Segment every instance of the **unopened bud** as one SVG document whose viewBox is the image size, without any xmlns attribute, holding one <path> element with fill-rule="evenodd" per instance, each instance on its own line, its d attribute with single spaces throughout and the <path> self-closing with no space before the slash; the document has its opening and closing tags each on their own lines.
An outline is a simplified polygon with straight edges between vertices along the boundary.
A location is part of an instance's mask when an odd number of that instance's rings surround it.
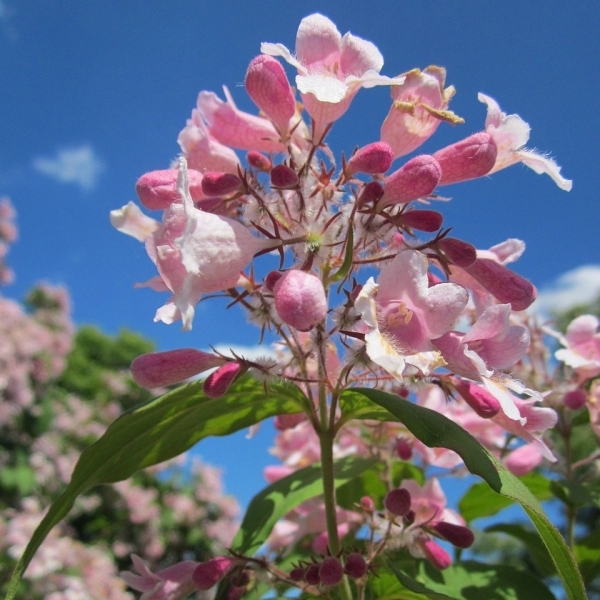
<svg viewBox="0 0 600 600">
<path fill-rule="evenodd" d="M 307 418 L 305 413 L 301 412 L 302 413 L 291 414 L 287 414 L 277 415 L 274 420 L 274 426 L 278 431 L 282 431 L 296 427 L 299 423 L 304 422 Z"/>
<path fill-rule="evenodd" d="M 272 163 L 270 159 L 261 153 L 257 151 L 252 150 L 247 153 L 246 158 L 249 165 L 257 170 L 266 172 L 270 171 L 272 167 Z"/>
<path fill-rule="evenodd" d="M 320 565 L 316 564 L 308 566 L 305 572 L 304 578 L 306 582 L 310 585 L 317 585 L 320 583 L 320 579 L 319 575 Z"/>
<path fill-rule="evenodd" d="M 395 447 L 396 453 L 400 459 L 405 461 L 409 460 L 412 456 L 412 448 L 410 444 L 403 438 L 399 438 L 396 442 L 396 446 Z"/>
<path fill-rule="evenodd" d="M 438 151 L 433 155 L 439 162 L 442 172 L 438 185 L 447 185 L 484 176 L 494 167 L 497 155 L 497 147 L 491 135 L 486 132 L 480 132 Z"/>
<path fill-rule="evenodd" d="M 303 568 L 297 567 L 291 570 L 289 574 L 289 578 L 294 582 L 298 582 L 303 580 L 305 575 L 305 571 Z"/>
<path fill-rule="evenodd" d="M 384 189 L 381 183 L 376 181 L 372 181 L 364 185 L 357 199 L 357 205 L 361 208 L 366 206 L 373 205 L 380 199 L 383 194 Z"/>
<path fill-rule="evenodd" d="M 565 394 L 563 398 L 563 402 L 568 409 L 573 410 L 577 410 L 581 408 L 586 404 L 587 400 L 587 394 L 585 390 L 581 389 L 576 389 Z"/>
<path fill-rule="evenodd" d="M 367 512 L 371 513 L 373 512 L 375 508 L 373 500 L 368 496 L 363 496 L 360 500 L 360 505 L 363 510 Z"/>
<path fill-rule="evenodd" d="M 277 313 L 284 323 L 300 331 L 309 331 L 327 316 L 327 298 L 322 283 L 318 277 L 300 270 L 292 270 L 287 272 L 275 283 L 274 290 L 275 306 Z"/>
<path fill-rule="evenodd" d="M 204 591 L 210 589 L 215 585 L 225 576 L 229 569 L 236 559 L 228 557 L 217 557 L 209 561 L 199 564 L 194 571 L 192 575 L 192 580 L 198 589 Z"/>
<path fill-rule="evenodd" d="M 455 389 L 470 407 L 481 417 L 485 419 L 494 417 L 499 412 L 501 407 L 499 401 L 485 389 L 472 382 L 455 378 L 453 381 Z"/>
<path fill-rule="evenodd" d="M 217 172 L 207 172 L 203 174 L 202 189 L 205 195 L 211 197 L 223 197 L 231 195 L 241 191 L 243 187 L 243 183 L 237 175 L 231 173 Z"/>
<path fill-rule="evenodd" d="M 283 164 L 280 164 L 273 167 L 270 173 L 270 177 L 272 186 L 279 189 L 296 189 L 299 184 L 299 178 L 296 172 L 288 166 Z"/>
<path fill-rule="evenodd" d="M 411 504 L 411 497 L 408 490 L 401 488 L 397 488 L 388 492 L 385 497 L 383 502 L 386 509 L 392 514 L 396 516 L 404 516 L 409 512 Z"/>
<path fill-rule="evenodd" d="M 282 135 L 287 133 L 290 119 L 294 116 L 296 109 L 296 103 L 293 91 L 282 66 L 277 60 L 270 56 L 262 54 L 256 57 L 251 61 L 246 74 L 245 84 L 248 94 L 261 111 L 265 113 L 274 123 Z"/>
<path fill-rule="evenodd" d="M 384 193 L 377 205 L 377 212 L 390 205 L 406 203 L 431 194 L 437 185 L 442 174 L 441 168 L 434 156 L 426 155 L 420 155 L 410 160 L 387 178 L 384 188 Z"/>
<path fill-rule="evenodd" d="M 328 586 L 333 586 L 338 584 L 342 580 L 344 569 L 339 559 L 330 555 L 324 559 L 319 568 L 319 579 L 322 584 Z"/>
<path fill-rule="evenodd" d="M 427 559 L 436 568 L 440 570 L 446 569 L 452 564 L 452 560 L 449 554 L 433 540 L 430 539 L 421 541 L 421 546 Z"/>
<path fill-rule="evenodd" d="M 377 174 L 386 172 L 390 167 L 394 159 L 394 154 L 392 149 L 386 142 L 376 142 L 367 145 L 357 151 L 349 160 L 346 166 L 345 172 L 348 177 L 355 173 Z"/>
<path fill-rule="evenodd" d="M 432 232 L 437 231 L 441 226 L 443 221 L 443 217 L 440 212 L 429 210 L 410 210 L 397 216 L 397 218 L 403 226 L 426 232 Z"/>
<path fill-rule="evenodd" d="M 131 372 L 134 379 L 139 386 L 150 389 L 167 386 L 180 382 L 209 369 L 223 365 L 227 361 L 219 356 L 194 349 L 187 348 L 163 352 L 143 354 L 134 359 L 131 365 Z"/>
<path fill-rule="evenodd" d="M 145 174 L 136 182 L 136 191 L 141 203 L 147 208 L 153 210 L 163 210 L 168 208 L 172 203 L 181 201 L 181 196 L 177 188 L 178 169 L 169 169 L 153 171 Z M 201 173 L 192 169 L 188 169 L 189 187 L 190 194 L 195 203 L 206 198 L 202 188 L 202 183 L 203 177 Z"/>
<path fill-rule="evenodd" d="M 364 576 L 367 570 L 367 564 L 365 559 L 359 552 L 354 552 L 349 554 L 345 561 L 344 571 L 350 578 L 358 579 Z"/>
<path fill-rule="evenodd" d="M 456 238 L 445 237 L 438 241 L 439 248 L 443 251 L 447 258 L 454 264 L 463 268 L 470 266 L 477 258 L 475 247 L 473 245 Z"/>
<path fill-rule="evenodd" d="M 265 287 L 270 291 L 273 291 L 275 285 L 284 274 L 280 271 L 272 271 L 267 274 L 264 280 Z"/>
<path fill-rule="evenodd" d="M 233 382 L 241 372 L 242 366 L 236 362 L 228 362 L 209 375 L 204 382 L 203 388 L 204 394 L 210 398 L 218 398 L 225 394 Z"/>
<path fill-rule="evenodd" d="M 403 518 L 404 521 L 406 525 L 410 525 L 414 523 L 416 519 L 416 515 L 415 511 L 411 509 Z"/>
<path fill-rule="evenodd" d="M 446 522 L 441 521 L 434 524 L 432 527 L 440 536 L 456 547 L 464 549 L 468 548 L 474 543 L 474 533 L 467 527 Z"/>
</svg>

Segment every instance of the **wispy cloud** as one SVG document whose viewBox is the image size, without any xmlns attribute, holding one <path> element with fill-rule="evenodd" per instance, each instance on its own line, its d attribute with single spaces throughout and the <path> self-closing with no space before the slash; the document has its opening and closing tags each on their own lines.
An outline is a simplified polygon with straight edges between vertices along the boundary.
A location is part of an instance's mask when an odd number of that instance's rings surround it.
<svg viewBox="0 0 600 600">
<path fill-rule="evenodd" d="M 105 163 L 96 154 L 92 146 L 88 144 L 59 149 L 53 157 L 37 157 L 33 159 L 32 165 L 35 170 L 54 179 L 60 183 L 73 184 L 80 186 L 83 190 L 88 191 L 95 187 L 101 174 L 106 168 Z"/>
<path fill-rule="evenodd" d="M 588 304 L 600 296 L 600 265 L 591 264 L 582 266 L 560 275 L 554 283 L 540 290 L 532 309 L 549 316 L 572 308 L 576 306 Z"/>
</svg>

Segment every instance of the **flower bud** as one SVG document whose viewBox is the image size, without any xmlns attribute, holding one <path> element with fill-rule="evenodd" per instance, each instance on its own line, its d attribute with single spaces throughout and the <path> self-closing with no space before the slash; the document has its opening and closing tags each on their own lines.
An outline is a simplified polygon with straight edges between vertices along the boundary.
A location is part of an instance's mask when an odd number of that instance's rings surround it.
<svg viewBox="0 0 600 600">
<path fill-rule="evenodd" d="M 497 147 L 491 135 L 486 132 L 480 132 L 438 151 L 433 155 L 439 163 L 442 173 L 438 185 L 446 185 L 481 177 L 489 173 L 495 164 L 497 156 Z"/>
<path fill-rule="evenodd" d="M 447 258 L 454 264 L 462 268 L 470 266 L 477 258 L 475 247 L 472 245 L 459 239 L 449 237 L 445 237 L 438 241 L 439 248 L 443 251 Z"/>
<path fill-rule="evenodd" d="M 364 576 L 367 570 L 367 564 L 365 559 L 359 552 L 354 552 L 349 554 L 345 561 L 344 571 L 350 578 L 358 579 Z"/>
<path fill-rule="evenodd" d="M 204 591 L 210 589 L 220 581 L 226 574 L 236 559 L 222 556 L 213 559 L 207 562 L 201 563 L 196 568 L 192 575 L 192 580 L 198 589 Z"/>
<path fill-rule="evenodd" d="M 577 410 L 581 408 L 586 404 L 587 400 L 587 394 L 585 390 L 578 388 L 580 389 L 573 390 L 565 394 L 563 398 L 563 402 L 568 409 L 572 410 Z"/>
<path fill-rule="evenodd" d="M 416 519 L 416 514 L 414 510 L 409 510 L 407 514 L 403 517 L 404 522 L 406 525 L 410 525 L 414 523 Z"/>
<path fill-rule="evenodd" d="M 296 567 L 291 570 L 289 574 L 289 578 L 294 582 L 298 582 L 303 580 L 305 575 L 305 570 L 299 567 Z"/>
<path fill-rule="evenodd" d="M 399 438 L 396 442 L 396 446 L 395 447 L 396 453 L 400 459 L 405 461 L 409 460 L 412 456 L 412 448 L 410 444 L 403 438 Z"/>
<path fill-rule="evenodd" d="M 181 196 L 177 188 L 178 169 L 169 169 L 165 170 L 158 170 L 147 173 L 138 179 L 136 186 L 136 191 L 141 203 L 147 208 L 153 210 L 162 210 L 166 209 L 174 202 L 181 201 Z M 201 173 L 192 169 L 188 169 L 189 187 L 190 194 L 194 203 L 206 198 L 202 188 L 202 183 L 203 177 Z"/>
<path fill-rule="evenodd" d="M 247 92 L 258 108 L 270 118 L 282 135 L 287 134 L 290 119 L 294 116 L 296 109 L 295 97 L 284 70 L 280 63 L 272 57 L 264 54 L 256 57 L 251 61 L 246 74 L 245 83 Z"/>
<path fill-rule="evenodd" d="M 217 172 L 207 172 L 203 174 L 202 189 L 205 195 L 211 197 L 223 197 L 231 195 L 241 191 L 243 187 L 243 183 L 239 177 L 231 173 Z"/>
<path fill-rule="evenodd" d="M 371 513 L 373 512 L 375 508 L 373 500 L 368 496 L 363 496 L 360 500 L 360 505 L 363 510 L 367 512 Z"/>
<path fill-rule="evenodd" d="M 267 274 L 264 280 L 264 285 L 269 291 L 273 291 L 275 285 L 284 274 L 280 271 L 272 271 Z"/>
<path fill-rule="evenodd" d="M 485 419 L 494 417 L 499 412 L 501 407 L 499 401 L 485 389 L 472 382 L 455 378 L 453 382 L 455 388 L 460 395 L 479 416 Z"/>
<path fill-rule="evenodd" d="M 339 559 L 333 556 L 329 556 L 324 559 L 319 568 L 319 579 L 321 584 L 328 586 L 333 586 L 338 584 L 342 580 L 344 569 Z"/>
<path fill-rule="evenodd" d="M 288 166 L 283 164 L 280 164 L 273 167 L 270 173 L 271 184 L 274 188 L 281 189 L 296 189 L 299 184 L 299 178 L 296 172 Z"/>
<path fill-rule="evenodd" d="M 381 197 L 383 193 L 383 186 L 378 181 L 372 181 L 364 185 L 357 199 L 357 204 L 359 208 L 362 208 L 369 205 L 374 205 Z"/>
<path fill-rule="evenodd" d="M 213 399 L 218 398 L 225 394 L 228 389 L 241 372 L 242 366 L 236 362 L 228 362 L 209 375 L 204 382 L 203 389 L 205 395 Z"/>
<path fill-rule="evenodd" d="M 411 504 L 411 497 L 408 490 L 401 488 L 397 488 L 388 492 L 385 497 L 383 502 L 386 509 L 392 514 L 396 516 L 404 516 L 409 512 Z"/>
<path fill-rule="evenodd" d="M 252 150 L 247 153 L 246 158 L 249 165 L 257 170 L 266 172 L 270 171 L 272 167 L 272 163 L 270 159 L 261 153 L 257 151 Z"/>
<path fill-rule="evenodd" d="M 474 543 L 474 533 L 467 527 L 446 522 L 440 521 L 432 525 L 432 528 L 443 538 L 455 546 L 464 549 L 468 548 Z"/>
<path fill-rule="evenodd" d="M 162 352 L 143 354 L 134 359 L 131 365 L 132 376 L 139 386 L 150 389 L 167 386 L 180 382 L 209 369 L 223 365 L 227 360 L 216 355 L 193 349 L 188 348 Z"/>
<path fill-rule="evenodd" d="M 433 156 L 427 155 L 420 155 L 410 160 L 387 178 L 384 188 L 384 193 L 377 205 L 376 210 L 380 211 L 387 206 L 406 203 L 431 194 L 437 185 L 442 175 L 441 167 Z"/>
<path fill-rule="evenodd" d="M 529 473 L 534 469 L 539 466 L 543 459 L 543 457 L 538 448 L 530 444 L 524 444 L 513 450 L 509 454 L 504 457 L 502 461 L 505 467 L 514 475 L 519 476 L 523 476 Z"/>
<path fill-rule="evenodd" d="M 296 427 L 300 423 L 306 420 L 306 414 L 302 412 L 301 413 L 277 415 L 274 420 L 274 426 L 278 431 L 282 431 Z"/>
<path fill-rule="evenodd" d="M 434 541 L 429 539 L 421 541 L 421 546 L 427 559 L 436 568 L 440 570 L 446 569 L 452 564 L 452 560 L 448 553 Z"/>
<path fill-rule="evenodd" d="M 320 582 L 319 569 L 320 571 L 320 565 L 316 564 L 312 564 L 306 569 L 304 577 L 306 582 L 310 585 L 318 585 Z"/>
<path fill-rule="evenodd" d="M 377 174 L 386 172 L 390 167 L 394 158 L 394 153 L 390 146 L 384 142 L 376 142 L 367 145 L 360 149 L 351 157 L 346 165 L 345 172 L 346 176 L 350 176 L 357 172 L 369 174 Z"/>
<path fill-rule="evenodd" d="M 410 210 L 397 216 L 397 220 L 400 221 L 403 226 L 419 230 L 419 231 L 432 232 L 436 231 L 441 227 L 443 220 L 443 216 L 438 211 L 424 210 Z"/>
<path fill-rule="evenodd" d="M 285 273 L 276 283 L 274 287 L 275 308 L 282 321 L 288 325 L 300 331 L 308 331 L 327 316 L 327 300 L 323 286 L 318 277 L 300 270 L 292 270 Z"/>
</svg>

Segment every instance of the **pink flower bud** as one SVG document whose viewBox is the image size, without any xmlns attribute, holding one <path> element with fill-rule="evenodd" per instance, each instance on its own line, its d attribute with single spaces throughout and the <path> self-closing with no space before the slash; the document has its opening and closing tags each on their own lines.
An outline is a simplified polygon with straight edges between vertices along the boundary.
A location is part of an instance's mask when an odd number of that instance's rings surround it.
<svg viewBox="0 0 600 600">
<path fill-rule="evenodd" d="M 510 303 L 512 310 L 518 311 L 527 309 L 533 302 L 537 295 L 535 286 L 503 265 L 490 259 L 478 258 L 474 263 L 464 269 L 470 275 L 501 303 Z"/>
<path fill-rule="evenodd" d="M 224 395 L 233 382 L 240 373 L 243 367 L 237 362 L 228 362 L 220 367 L 208 376 L 204 383 L 203 390 L 206 396 L 213 398 L 218 398 Z"/>
<path fill-rule="evenodd" d="M 354 552 L 349 554 L 345 561 L 344 571 L 350 578 L 358 579 L 364 576 L 367 570 L 367 564 L 365 559 L 359 552 Z"/>
<path fill-rule="evenodd" d="M 296 172 L 288 166 L 283 164 L 275 165 L 270 173 L 270 177 L 272 186 L 279 189 L 296 189 L 299 184 L 299 178 Z"/>
<path fill-rule="evenodd" d="M 224 364 L 226 360 L 219 356 L 193 349 L 188 348 L 162 352 L 143 354 L 134 359 L 131 365 L 132 376 L 139 386 L 150 389 L 172 385 L 207 370 Z"/>
<path fill-rule="evenodd" d="M 305 576 L 304 577 L 306 582 L 310 585 L 319 585 L 320 581 L 319 573 L 320 565 L 314 564 L 308 567 L 305 572 Z"/>
<path fill-rule="evenodd" d="M 446 522 L 440 521 L 432 525 L 433 529 L 443 538 L 455 546 L 464 549 L 468 548 L 474 543 L 474 533 L 467 527 Z"/>
<path fill-rule="evenodd" d="M 395 447 L 396 453 L 400 459 L 405 461 L 409 460 L 412 456 L 412 448 L 410 444 L 403 438 L 399 438 L 396 442 L 396 446 Z"/>
<path fill-rule="evenodd" d="M 369 174 L 385 173 L 390 167 L 394 159 L 394 153 L 390 146 L 384 142 L 376 142 L 367 145 L 357 151 L 349 160 L 346 166 L 345 173 L 349 176 L 357 172 Z"/>
<path fill-rule="evenodd" d="M 448 553 L 434 541 L 429 539 L 421 541 L 421 546 L 427 559 L 436 568 L 440 570 L 446 569 L 452 564 L 452 560 Z"/>
<path fill-rule="evenodd" d="M 470 266 L 477 258 L 475 247 L 472 245 L 459 239 L 449 237 L 445 237 L 438 241 L 439 248 L 443 251 L 447 258 L 454 264 L 463 268 Z"/>
<path fill-rule="evenodd" d="M 222 197 L 231 195 L 241 191 L 243 187 L 243 183 L 239 177 L 231 173 L 217 172 L 207 172 L 203 174 L 202 189 L 205 195 L 211 197 Z"/>
<path fill-rule="evenodd" d="M 367 512 L 371 513 L 373 512 L 375 508 L 373 500 L 368 496 L 363 496 L 360 500 L 360 505 L 363 510 Z"/>
<path fill-rule="evenodd" d="M 441 167 L 442 173 L 439 185 L 446 185 L 481 177 L 489 173 L 495 164 L 497 155 L 497 147 L 491 135 L 486 132 L 480 132 L 438 151 L 433 155 L 438 161 Z"/>
<path fill-rule="evenodd" d="M 372 181 L 364 185 L 357 199 L 357 205 L 361 208 L 369 205 L 373 205 L 380 199 L 383 194 L 384 189 L 380 182 Z"/>
<path fill-rule="evenodd" d="M 460 379 L 453 379 L 454 386 L 460 395 L 479 416 L 485 419 L 494 417 L 500 410 L 501 406 L 497 399 L 490 394 L 487 390 L 479 386 L 473 382 Z"/>
<path fill-rule="evenodd" d="M 272 163 L 270 159 L 261 153 L 257 151 L 249 151 L 246 156 L 248 164 L 252 167 L 258 170 L 266 172 L 270 171 L 272 167 Z"/>
<path fill-rule="evenodd" d="M 414 510 L 409 510 L 409 511 L 403 518 L 404 522 L 408 525 L 410 525 L 414 522 L 416 518 L 416 514 Z"/>
<path fill-rule="evenodd" d="M 291 570 L 289 574 L 289 578 L 294 582 L 298 582 L 303 580 L 305 575 L 305 570 L 299 567 L 296 567 Z"/>
<path fill-rule="evenodd" d="M 264 282 L 265 286 L 269 291 L 273 291 L 275 285 L 284 274 L 280 271 L 270 271 L 265 278 Z"/>
<path fill-rule="evenodd" d="M 403 488 L 397 488 L 388 492 L 385 497 L 383 502 L 386 509 L 392 514 L 398 516 L 404 516 L 409 512 L 411 504 L 411 497 L 409 491 Z"/>
<path fill-rule="evenodd" d="M 525 444 L 515 449 L 505 456 L 502 462 L 507 469 L 514 475 L 519 476 L 523 476 L 529 473 L 538 466 L 539 466 L 543 459 L 543 457 L 538 448 L 530 444 Z"/>
<path fill-rule="evenodd" d="M 192 575 L 192 580 L 198 589 L 204 591 L 210 589 L 220 581 L 227 573 L 229 569 L 236 560 L 233 558 L 220 556 L 213 559 L 207 562 L 201 563 L 196 568 Z"/>
<path fill-rule="evenodd" d="M 390 205 L 406 203 L 431 194 L 437 185 L 442 175 L 442 170 L 436 159 L 429 155 L 420 155 L 410 160 L 387 178 L 384 188 L 384 194 L 377 204 L 378 211 Z"/>
<path fill-rule="evenodd" d="M 576 389 L 565 394 L 563 398 L 563 402 L 568 409 L 573 410 L 577 410 L 581 408 L 586 404 L 587 398 L 587 394 L 585 390 L 581 389 Z"/>
<path fill-rule="evenodd" d="M 404 226 L 419 230 L 419 231 L 432 232 L 437 231 L 441 226 L 443 221 L 443 217 L 438 211 L 424 210 L 410 210 L 401 214 L 397 218 Z"/>
<path fill-rule="evenodd" d="M 145 174 L 136 182 L 136 191 L 141 203 L 147 208 L 153 210 L 162 210 L 166 209 L 174 202 L 181 201 L 181 196 L 177 188 L 178 169 L 170 169 L 153 171 Z M 206 198 L 202 190 L 202 181 L 203 177 L 201 173 L 192 169 L 188 169 L 190 195 L 195 203 Z"/>
<path fill-rule="evenodd" d="M 324 559 L 319 568 L 319 579 L 322 584 L 328 586 L 333 586 L 338 584 L 342 579 L 344 573 L 344 569 L 339 559 L 333 556 L 329 556 Z"/>
<path fill-rule="evenodd" d="M 276 283 L 274 287 L 275 306 L 277 313 L 284 323 L 300 331 L 308 331 L 325 318 L 327 314 L 327 300 L 323 286 L 318 277 L 300 270 L 292 270 L 285 273 Z"/>
<path fill-rule="evenodd" d="M 274 426 L 278 431 L 282 431 L 296 427 L 299 423 L 304 422 L 307 418 L 305 413 L 301 412 L 302 413 L 291 414 L 277 415 L 274 420 Z"/>
<path fill-rule="evenodd" d="M 294 116 L 296 109 L 295 97 L 284 70 L 280 63 L 269 55 L 259 55 L 251 61 L 246 74 L 245 82 L 246 90 L 253 101 L 273 122 L 282 134 L 287 133 L 290 119 Z"/>
</svg>

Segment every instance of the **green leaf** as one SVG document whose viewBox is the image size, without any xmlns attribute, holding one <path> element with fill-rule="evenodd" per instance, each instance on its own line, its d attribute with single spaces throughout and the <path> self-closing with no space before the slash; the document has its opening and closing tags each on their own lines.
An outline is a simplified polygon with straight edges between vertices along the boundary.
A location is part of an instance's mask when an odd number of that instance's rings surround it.
<svg viewBox="0 0 600 600">
<path fill-rule="evenodd" d="M 453 450 L 460 455 L 470 472 L 483 478 L 493 490 L 520 504 L 532 521 L 552 557 L 570 600 L 585 600 L 586 596 L 582 579 L 572 554 L 560 534 L 548 519 L 539 503 L 530 491 L 518 478 L 513 475 L 472 436 L 460 426 L 439 413 L 412 403 L 392 394 L 377 390 L 369 389 L 353 388 L 352 392 L 361 393 L 374 402 L 389 411 L 394 418 L 401 421 L 421 442 L 430 447 L 441 447 Z"/>
<path fill-rule="evenodd" d="M 298 505 L 323 493 L 320 464 L 314 464 L 307 467 L 300 469 L 268 486 L 253 498 L 249 505 L 240 529 L 233 542 L 231 547 L 233 551 L 246 555 L 252 555 L 264 544 L 277 521 Z M 334 469 L 334 483 L 336 488 L 359 476 L 365 471 L 374 467 L 377 463 L 377 459 L 360 458 L 349 456 L 335 462 Z"/>
<path fill-rule="evenodd" d="M 117 482 L 126 479 L 139 470 L 165 461 L 184 452 L 204 438 L 210 436 L 223 436 L 248 427 L 274 415 L 296 413 L 302 408 L 305 398 L 297 387 L 285 384 L 271 384 L 266 395 L 263 385 L 246 376 L 235 383 L 225 396 L 215 399 L 207 398 L 202 391 L 203 382 L 197 381 L 180 387 L 162 396 L 125 413 L 112 423 L 102 437 L 82 453 L 75 468 L 70 482 L 60 497 L 52 503 L 48 512 L 38 527 L 16 567 L 10 582 L 6 599 L 12 600 L 23 573 L 38 548 L 53 527 L 68 514 L 77 496 L 98 484 Z"/>
<path fill-rule="evenodd" d="M 364 420 L 390 421 L 390 414 L 388 410 L 372 402 L 361 393 L 356 392 L 356 390 L 351 389 L 343 392 L 339 402 L 340 408 L 342 412 L 342 416 L 337 425 L 338 428 L 348 421 L 355 419 Z"/>
<path fill-rule="evenodd" d="M 418 595 L 416 598 L 427 598 L 431 600 L 454 600 L 457 596 L 449 596 L 442 592 L 431 590 L 425 585 L 414 579 L 407 574 L 398 569 L 392 562 L 387 561 L 387 566 L 394 574 L 402 586 Z"/>
<path fill-rule="evenodd" d="M 597 530 L 582 539 L 578 540 L 574 550 L 583 578 L 586 583 L 590 583 L 600 576 L 600 530 Z"/>
<path fill-rule="evenodd" d="M 348 230 L 348 236 L 346 242 L 345 256 L 343 263 L 337 272 L 330 276 L 329 281 L 331 284 L 342 280 L 347 276 L 351 269 L 353 264 L 354 254 L 353 229 L 351 226 Z"/>
<path fill-rule="evenodd" d="M 574 508 L 592 505 L 600 508 L 600 486 L 596 483 L 589 484 L 583 483 L 564 481 L 551 481 L 551 489 L 558 498 L 566 504 Z"/>
</svg>

